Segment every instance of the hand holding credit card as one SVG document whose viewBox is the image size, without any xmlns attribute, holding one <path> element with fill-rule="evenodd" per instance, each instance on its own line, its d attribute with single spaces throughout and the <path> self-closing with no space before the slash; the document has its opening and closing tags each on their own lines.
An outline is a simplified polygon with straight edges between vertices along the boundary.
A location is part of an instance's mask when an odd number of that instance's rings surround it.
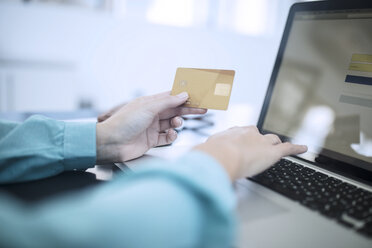
<svg viewBox="0 0 372 248">
<path fill-rule="evenodd" d="M 177 68 L 176 74 L 171 94 L 176 95 L 182 92 L 186 92 L 189 94 L 189 98 L 185 105 L 187 107 L 202 108 L 223 110 L 227 110 L 231 93 L 235 71 L 233 70 L 219 70 L 207 69 L 185 68 Z"/>
</svg>

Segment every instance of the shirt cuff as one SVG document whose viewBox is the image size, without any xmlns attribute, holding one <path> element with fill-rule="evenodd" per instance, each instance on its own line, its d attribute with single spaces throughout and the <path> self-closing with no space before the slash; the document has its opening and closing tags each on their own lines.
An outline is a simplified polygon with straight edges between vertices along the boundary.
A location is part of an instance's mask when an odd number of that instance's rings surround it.
<svg viewBox="0 0 372 248">
<path fill-rule="evenodd" d="M 65 122 L 64 141 L 64 170 L 82 169 L 86 169 L 95 165 L 96 161 L 96 122 Z"/>
</svg>

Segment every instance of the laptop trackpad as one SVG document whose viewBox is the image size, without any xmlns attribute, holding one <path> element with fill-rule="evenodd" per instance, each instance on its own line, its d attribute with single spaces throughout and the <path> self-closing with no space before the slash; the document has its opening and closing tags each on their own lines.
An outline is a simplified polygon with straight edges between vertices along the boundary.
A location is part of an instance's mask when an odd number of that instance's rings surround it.
<svg viewBox="0 0 372 248">
<path fill-rule="evenodd" d="M 253 221 L 271 217 L 275 215 L 282 214 L 287 212 L 290 210 L 282 206 L 281 206 L 256 192 L 255 191 L 255 186 L 257 186 L 252 183 L 247 184 L 249 185 L 244 185 L 237 183 L 234 188 L 235 188 L 238 200 L 238 208 L 237 206 L 238 213 L 238 217 L 242 222 L 247 221 L 251 222 Z"/>
</svg>

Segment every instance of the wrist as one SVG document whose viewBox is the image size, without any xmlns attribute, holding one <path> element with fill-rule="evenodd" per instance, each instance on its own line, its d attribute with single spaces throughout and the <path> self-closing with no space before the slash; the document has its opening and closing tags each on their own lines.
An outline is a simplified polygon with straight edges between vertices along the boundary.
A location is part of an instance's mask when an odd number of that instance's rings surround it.
<svg viewBox="0 0 372 248">
<path fill-rule="evenodd" d="M 101 163 L 102 164 L 112 162 L 116 162 L 120 161 L 119 153 L 118 150 L 119 150 L 117 144 L 110 138 L 110 134 L 108 131 L 107 124 L 104 122 L 100 123 L 96 123 L 96 152 L 97 164 Z"/>
</svg>

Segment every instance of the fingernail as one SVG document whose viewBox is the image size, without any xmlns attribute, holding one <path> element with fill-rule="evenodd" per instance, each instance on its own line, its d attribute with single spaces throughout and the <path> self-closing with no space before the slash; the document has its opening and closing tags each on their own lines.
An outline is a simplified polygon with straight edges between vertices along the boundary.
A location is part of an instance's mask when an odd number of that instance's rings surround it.
<svg viewBox="0 0 372 248">
<path fill-rule="evenodd" d="M 178 126 L 182 125 L 182 118 L 178 117 L 176 118 L 175 119 L 175 124 Z"/>
<path fill-rule="evenodd" d="M 177 136 L 177 132 L 176 131 L 172 129 L 173 130 L 169 130 L 168 133 L 170 137 L 175 138 Z"/>
<path fill-rule="evenodd" d="M 179 94 L 176 96 L 182 99 L 188 98 L 188 93 L 187 92 L 183 92 Z"/>
</svg>

